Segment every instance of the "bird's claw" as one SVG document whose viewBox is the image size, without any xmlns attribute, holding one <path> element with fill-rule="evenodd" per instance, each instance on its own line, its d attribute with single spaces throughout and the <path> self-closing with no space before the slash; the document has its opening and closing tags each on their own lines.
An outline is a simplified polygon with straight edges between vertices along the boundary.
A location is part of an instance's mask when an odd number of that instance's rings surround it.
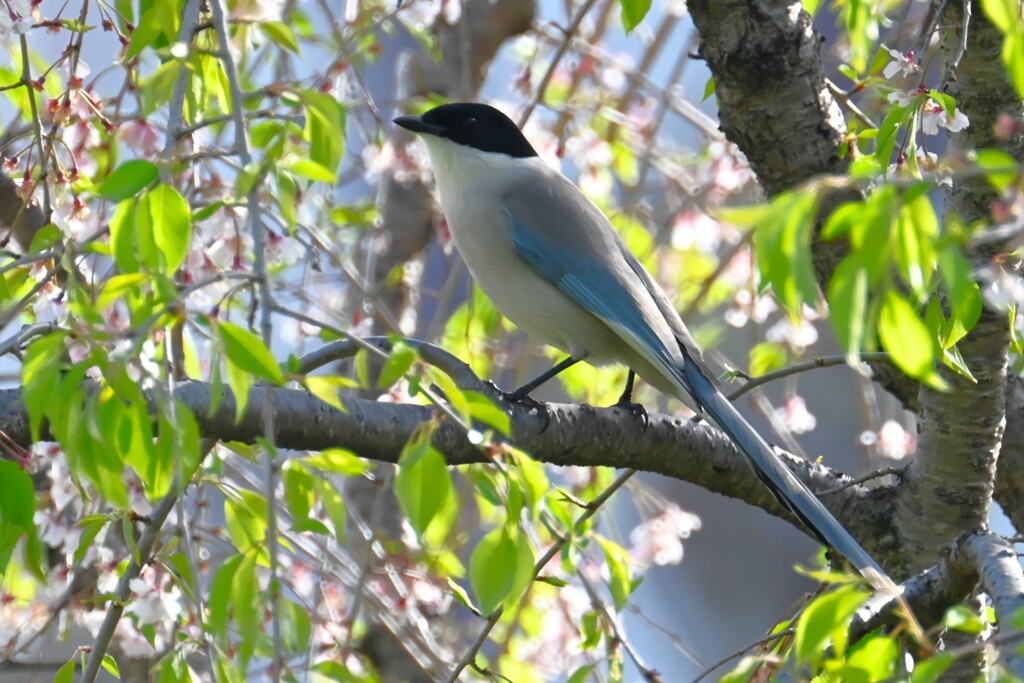
<svg viewBox="0 0 1024 683">
<path fill-rule="evenodd" d="M 529 411 L 536 411 L 537 415 L 541 418 L 543 423 L 539 433 L 543 434 L 550 425 L 551 416 L 546 404 L 533 398 L 527 394 L 522 394 L 518 391 L 508 392 L 500 391 L 501 396 L 506 402 L 519 404 L 525 407 Z"/>
<path fill-rule="evenodd" d="M 631 401 L 628 396 L 623 395 L 613 407 L 623 410 L 635 417 L 641 419 L 642 423 L 645 428 L 649 425 L 649 416 L 645 407 L 639 403 Z"/>
</svg>

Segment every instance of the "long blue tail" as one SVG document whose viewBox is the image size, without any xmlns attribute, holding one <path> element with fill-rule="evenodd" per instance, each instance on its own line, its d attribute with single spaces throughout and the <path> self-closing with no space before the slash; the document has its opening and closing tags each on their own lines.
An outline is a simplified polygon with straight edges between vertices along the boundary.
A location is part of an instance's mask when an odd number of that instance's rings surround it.
<svg viewBox="0 0 1024 683">
<path fill-rule="evenodd" d="M 684 352 L 686 380 L 694 399 L 747 457 L 748 462 L 758 477 L 768 488 L 781 505 L 804 523 L 824 545 L 833 549 L 843 556 L 878 590 L 895 595 L 900 591 L 877 563 L 836 519 L 810 490 L 778 457 L 764 440 L 721 392 L 699 364 Z"/>
</svg>

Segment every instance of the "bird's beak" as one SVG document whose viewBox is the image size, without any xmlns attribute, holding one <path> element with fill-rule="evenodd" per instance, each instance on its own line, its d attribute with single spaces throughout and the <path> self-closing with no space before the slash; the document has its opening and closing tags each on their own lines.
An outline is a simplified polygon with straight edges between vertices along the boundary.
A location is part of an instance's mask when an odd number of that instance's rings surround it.
<svg viewBox="0 0 1024 683">
<path fill-rule="evenodd" d="M 427 123 L 419 116 L 404 116 L 394 119 L 394 123 L 412 132 L 437 136 L 442 137 L 444 132 L 442 127 L 434 124 Z"/>
</svg>

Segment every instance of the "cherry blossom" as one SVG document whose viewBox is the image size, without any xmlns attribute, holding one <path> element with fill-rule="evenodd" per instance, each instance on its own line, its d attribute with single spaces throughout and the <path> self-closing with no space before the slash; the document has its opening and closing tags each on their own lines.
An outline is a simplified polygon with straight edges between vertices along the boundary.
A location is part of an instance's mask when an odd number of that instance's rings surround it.
<svg viewBox="0 0 1024 683">
<path fill-rule="evenodd" d="M 877 454 L 888 459 L 899 460 L 912 453 L 916 450 L 916 437 L 913 433 L 906 430 L 897 422 L 893 420 L 887 420 L 877 432 L 866 431 L 861 434 L 860 441 L 862 445 L 875 448 Z"/>
<path fill-rule="evenodd" d="M 908 76 L 921 71 L 920 66 L 916 63 L 914 53 L 910 51 L 902 53 L 894 49 L 888 49 L 888 52 L 893 59 L 883 70 L 883 76 L 887 79 L 891 79 L 899 73 L 904 76 Z"/>
<path fill-rule="evenodd" d="M 793 434 L 802 434 L 814 430 L 816 426 L 816 418 L 808 409 L 805 401 L 801 396 L 795 395 L 788 398 L 783 406 L 775 409 L 776 418 L 781 421 Z"/>
<path fill-rule="evenodd" d="M 639 562 L 650 563 L 660 566 L 678 564 L 683 558 L 683 540 L 690 537 L 691 532 L 701 529 L 701 519 L 693 513 L 684 511 L 674 504 L 668 504 L 660 516 L 644 521 L 630 532 L 630 555 Z"/>
<path fill-rule="evenodd" d="M 817 330 L 808 318 L 806 309 L 805 314 L 795 325 L 789 316 L 784 316 L 767 330 L 765 334 L 766 340 L 772 342 L 785 342 L 796 352 L 800 352 L 815 343 L 818 338 Z"/>
<path fill-rule="evenodd" d="M 936 135 L 940 126 L 952 132 L 956 132 L 966 129 L 970 123 L 967 116 L 961 112 L 959 108 L 954 108 L 954 112 L 951 116 L 938 102 L 929 99 L 924 102 L 921 123 L 921 131 L 927 135 Z"/>
</svg>

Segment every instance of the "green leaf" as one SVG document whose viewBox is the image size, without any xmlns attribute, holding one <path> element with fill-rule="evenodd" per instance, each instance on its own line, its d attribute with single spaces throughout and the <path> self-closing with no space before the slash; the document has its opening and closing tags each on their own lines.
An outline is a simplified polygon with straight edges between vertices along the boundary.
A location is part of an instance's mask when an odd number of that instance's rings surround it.
<svg viewBox="0 0 1024 683">
<path fill-rule="evenodd" d="M 312 631 L 312 626 L 309 609 L 290 600 L 282 600 L 278 603 L 279 607 L 278 614 L 281 621 L 281 627 L 282 643 L 287 654 L 293 657 L 303 654 L 307 649 Z"/>
<path fill-rule="evenodd" d="M 105 198 L 120 201 L 133 197 L 157 178 L 159 172 L 157 166 L 149 161 L 141 159 L 133 159 L 122 164 L 109 174 L 96 190 L 96 194 Z"/>
<path fill-rule="evenodd" d="M 984 622 L 975 614 L 967 608 L 961 605 L 955 605 L 947 610 L 943 617 L 942 623 L 945 628 L 954 630 L 973 635 L 977 635 L 983 632 L 986 628 Z"/>
<path fill-rule="evenodd" d="M 293 174 L 314 181 L 329 183 L 334 183 L 336 179 L 335 173 L 324 165 L 313 160 L 312 159 L 292 159 L 285 162 L 282 167 Z"/>
<path fill-rule="evenodd" d="M 757 260 L 763 277 L 772 287 L 786 311 L 795 319 L 802 317 L 802 304 L 816 305 L 818 300 L 818 289 L 811 256 L 811 243 L 817 206 L 817 195 L 812 189 L 799 192 L 781 193 L 771 201 L 765 220 L 759 221 L 755 228 L 754 239 L 757 250 Z M 736 215 L 730 211 L 725 215 Z"/>
<path fill-rule="evenodd" d="M 105 515 L 92 515 L 79 520 L 78 525 L 82 530 L 80 536 L 79 544 L 74 554 L 73 559 L 74 563 L 78 563 L 85 555 L 98 533 L 106 526 L 109 521 Z"/>
<path fill-rule="evenodd" d="M 807 605 L 797 621 L 794 646 L 798 662 L 817 662 L 824 651 L 826 645 L 831 639 L 835 653 L 841 655 L 845 651 L 847 639 L 847 630 L 856 610 L 871 593 L 849 584 L 814 599 Z"/>
<path fill-rule="evenodd" d="M 65 332 L 54 332 L 34 340 L 26 349 L 22 366 L 22 399 L 29 416 L 29 424 L 33 441 L 40 440 L 42 422 L 47 413 L 47 409 L 52 408 L 54 397 L 59 396 L 61 361 L 65 354 Z"/>
<path fill-rule="evenodd" d="M 396 342 L 387 357 L 378 379 L 378 388 L 390 387 L 406 374 L 418 357 L 416 350 L 402 342 Z"/>
<path fill-rule="evenodd" d="M 935 257 L 931 242 L 938 233 L 938 224 L 934 210 L 927 196 L 922 194 L 902 205 L 895 221 L 895 243 L 894 253 L 896 262 L 903 278 L 919 301 L 925 301 L 929 293 L 930 278 L 935 265 Z"/>
<path fill-rule="evenodd" d="M 422 537 L 432 519 L 441 509 L 452 490 L 450 474 L 444 457 L 431 443 L 433 428 L 425 427 L 417 430 L 403 449 L 399 459 L 400 468 L 395 481 L 396 494 L 403 510 L 417 534 Z"/>
<path fill-rule="evenodd" d="M 224 348 L 225 355 L 228 361 L 244 371 L 269 382 L 280 385 L 284 382 L 284 376 L 280 367 L 271 352 L 259 337 L 250 331 L 232 323 L 224 321 L 215 326 Z"/>
<path fill-rule="evenodd" d="M 236 554 L 224 560 L 216 570 L 210 587 L 207 611 L 206 626 L 213 635 L 219 636 L 222 641 L 226 641 L 228 633 L 227 631 L 229 602 L 231 587 L 234 582 L 234 577 L 243 559 L 242 554 Z"/>
<path fill-rule="evenodd" d="M 346 536 L 346 507 L 344 499 L 330 480 L 325 478 L 314 478 L 313 485 L 321 504 L 330 518 L 335 530 L 335 536 L 339 543 L 344 543 Z"/>
<path fill-rule="evenodd" d="M 246 371 L 236 364 L 228 360 L 226 364 L 227 380 L 235 399 L 236 409 L 236 423 L 240 423 L 248 405 L 250 388 L 255 384 L 256 380 L 252 374 Z M 213 385 L 215 392 L 214 398 L 219 401 L 220 397 L 216 392 L 221 383 L 214 381 Z"/>
<path fill-rule="evenodd" d="M 845 683 L 871 683 L 889 678 L 895 673 L 900 650 L 896 642 L 891 638 L 880 635 L 875 635 L 860 642 L 852 649 L 841 670 L 840 679 Z"/>
<path fill-rule="evenodd" d="M 783 344 L 775 342 L 762 342 L 753 347 L 749 354 L 749 374 L 753 377 L 758 377 L 783 367 L 788 363 L 788 353 L 786 348 Z"/>
<path fill-rule="evenodd" d="M 284 465 L 282 475 L 282 481 L 285 494 L 285 501 L 294 527 L 298 530 L 309 530 L 306 524 L 309 520 L 310 513 L 314 503 L 314 479 L 310 472 L 295 460 L 289 460 Z"/>
<path fill-rule="evenodd" d="M 0 460 L 0 577 L 4 576 L 11 554 L 20 538 L 27 532 L 33 531 L 33 516 L 35 508 L 34 491 L 31 477 L 15 462 Z"/>
<path fill-rule="evenodd" d="M 894 289 L 888 289 L 882 301 L 879 322 L 879 333 L 882 343 L 896 365 L 908 375 L 940 390 L 945 388 L 946 384 L 937 373 L 934 366 L 935 360 L 934 350 L 937 342 L 929 333 L 928 329 L 906 299 Z"/>
<path fill-rule="evenodd" d="M 234 495 L 225 498 L 225 525 L 231 539 L 240 552 L 245 553 L 255 548 L 260 549 L 264 541 L 268 522 L 268 504 L 264 496 L 255 492 L 246 490 L 236 490 Z"/>
<path fill-rule="evenodd" d="M 437 369 L 433 369 L 428 375 L 436 385 L 437 385 L 454 412 L 458 414 L 461 419 L 469 425 L 472 419 L 470 408 L 470 404 L 462 390 L 455 383 L 448 374 Z"/>
<path fill-rule="evenodd" d="M 136 254 L 135 225 L 134 217 L 137 201 L 133 199 L 127 199 L 117 205 L 110 220 L 111 244 L 111 252 L 119 268 L 125 273 L 134 273 L 140 269 L 140 264 Z"/>
<path fill-rule="evenodd" d="M 939 652 L 924 660 L 916 662 L 915 667 L 910 678 L 911 683 L 933 683 L 939 679 L 945 671 L 956 659 L 956 655 L 948 652 Z"/>
<path fill-rule="evenodd" d="M 1003 62 L 1010 80 L 1019 97 L 1024 98 L 1024 30 L 1019 23 L 1016 32 L 1005 36 L 1002 53 Z"/>
<path fill-rule="evenodd" d="M 843 260 L 835 270 L 829 284 L 829 304 L 830 318 L 839 343 L 851 364 L 859 363 L 860 353 L 864 340 L 868 298 L 868 288 L 867 273 L 853 254 Z"/>
<path fill-rule="evenodd" d="M 345 110 L 334 96 L 313 90 L 303 90 L 299 94 L 305 106 L 306 122 L 302 137 L 309 143 L 309 159 L 320 165 L 330 173 L 333 179 L 344 152 L 345 132 Z"/>
<path fill-rule="evenodd" d="M 468 404 L 468 408 L 473 420 L 485 423 L 495 429 L 504 436 L 509 436 L 511 428 L 511 418 L 509 414 L 492 400 L 489 396 L 474 391 L 464 391 L 463 395 Z"/>
<path fill-rule="evenodd" d="M 148 8 L 144 9 L 140 8 L 140 18 L 138 24 L 132 33 L 130 41 L 125 52 L 124 59 L 129 60 L 137 55 L 144 48 L 158 49 L 164 47 L 177 38 L 182 14 L 181 0 L 159 0 L 148 4 Z"/>
<path fill-rule="evenodd" d="M 51 247 L 61 241 L 64 235 L 61 230 L 51 223 L 39 229 L 33 237 L 28 250 L 29 254 L 37 254 Z"/>
<path fill-rule="evenodd" d="M 301 459 L 304 464 L 327 472 L 331 472 L 348 476 L 358 475 L 367 471 L 370 467 L 368 463 L 351 452 L 341 448 L 332 448 L 321 450 L 318 454 Z"/>
<path fill-rule="evenodd" d="M 477 597 L 481 612 L 489 615 L 503 602 L 514 603 L 522 594 L 533 578 L 533 554 L 528 541 L 521 532 L 511 536 L 508 527 L 504 526 L 487 534 L 475 548 L 470 561 L 470 580 Z"/>
<path fill-rule="evenodd" d="M 1000 193 L 1004 192 L 1015 182 L 1020 170 L 1014 158 L 1002 150 L 988 148 L 977 151 L 977 165 L 983 170 L 988 172 L 985 176 L 986 180 Z"/>
<path fill-rule="evenodd" d="M 239 647 L 243 660 L 247 658 L 246 649 L 251 650 L 254 646 L 263 624 L 262 613 L 264 602 L 259 599 L 259 586 L 256 574 L 256 553 L 249 553 L 244 556 L 236 571 L 230 589 L 230 602 L 234 615 L 234 621 L 242 641 Z"/>
<path fill-rule="evenodd" d="M 635 28 L 644 18 L 650 9 L 652 4 L 651 0 L 621 0 L 621 16 L 622 22 L 627 33 L 632 32 Z"/>
<path fill-rule="evenodd" d="M 265 20 L 257 23 L 258 28 L 271 40 L 283 48 L 297 54 L 300 52 L 298 40 L 290 28 L 286 23 L 279 21 L 269 21 Z"/>
<path fill-rule="evenodd" d="M 596 665 L 592 664 L 587 664 L 580 667 L 567 679 L 566 683 L 585 683 L 589 678 Z"/>
<path fill-rule="evenodd" d="M 467 608 L 477 614 L 480 614 L 480 610 L 474 605 L 467 591 L 459 584 L 449 577 L 446 580 L 452 592 L 453 597 Z"/>
<path fill-rule="evenodd" d="M 55 675 L 54 683 L 74 683 L 75 665 L 78 655 L 76 652 L 68 661 L 59 668 Z"/>
<path fill-rule="evenodd" d="M 109 654 L 104 654 L 101 664 L 106 671 L 116 679 L 120 680 L 119 670 L 116 662 L 113 656 Z"/>
<path fill-rule="evenodd" d="M 604 538 L 598 537 L 598 541 L 602 548 L 609 568 L 609 586 L 616 611 L 621 612 L 624 608 L 635 586 L 632 581 L 630 566 L 630 559 L 627 551 L 617 543 Z"/>
<path fill-rule="evenodd" d="M 177 190 L 167 184 L 160 184 L 145 194 L 140 204 L 149 214 L 153 240 L 161 256 L 160 263 L 162 272 L 171 273 L 179 267 L 186 256 L 191 229 L 191 213 L 188 203 Z"/>
<path fill-rule="evenodd" d="M 753 656 L 749 655 L 742 658 L 731 671 L 722 677 L 719 683 L 749 683 L 749 681 L 754 680 L 754 675 L 756 671 L 766 664 L 765 658 L 760 656 Z"/>
<path fill-rule="evenodd" d="M 1017 0 L 982 0 L 982 9 L 989 20 L 1001 33 L 1006 34 L 1016 29 L 1020 21 L 1020 12 Z"/>
<path fill-rule="evenodd" d="M 302 384 L 315 396 L 322 401 L 342 412 L 346 412 L 347 410 L 339 395 L 339 390 L 354 387 L 358 384 L 349 378 L 338 376 L 329 376 L 318 375 L 314 376 L 307 376 L 302 379 Z"/>
<path fill-rule="evenodd" d="M 710 76 L 705 86 L 701 102 L 707 101 L 716 91 L 716 82 L 713 76 Z"/>
</svg>

